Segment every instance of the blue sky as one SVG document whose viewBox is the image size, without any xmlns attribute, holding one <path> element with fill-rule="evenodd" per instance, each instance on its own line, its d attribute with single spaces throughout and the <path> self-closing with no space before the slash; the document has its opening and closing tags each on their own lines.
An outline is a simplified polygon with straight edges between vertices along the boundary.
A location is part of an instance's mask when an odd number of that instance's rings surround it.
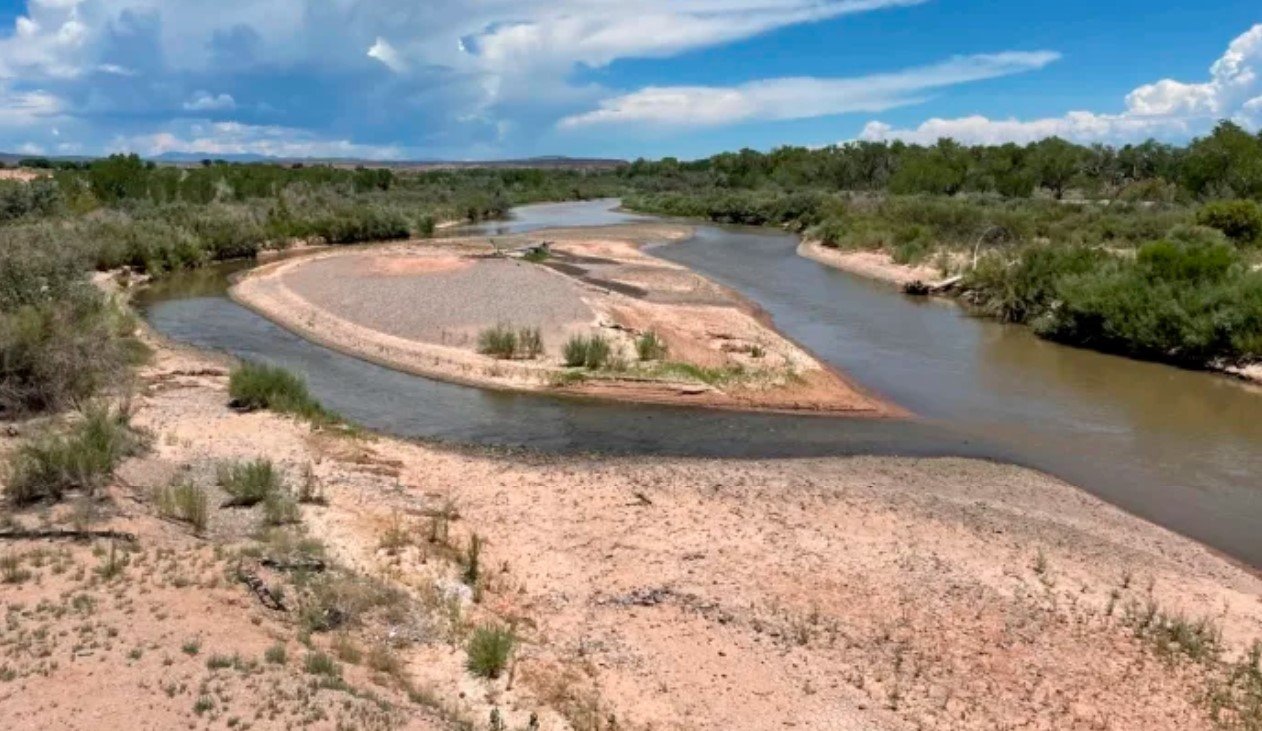
<svg viewBox="0 0 1262 731">
<path fill-rule="evenodd" d="M 1186 140 L 1228 117 L 1254 129 L 1262 123 L 1262 10 L 1256 0 L 995 2 L 974 0 L 449 0 L 0 0 L 0 150 L 52 154 L 91 154 L 127 150 L 151 156 L 173 151 L 287 156 L 472 159 L 545 155 L 690 158 L 748 146 L 764 150 L 782 144 L 821 145 L 859 138 L 928 141 L 947 135 L 969 142 L 1025 141 L 1055 134 L 1081 141 Z"/>
</svg>

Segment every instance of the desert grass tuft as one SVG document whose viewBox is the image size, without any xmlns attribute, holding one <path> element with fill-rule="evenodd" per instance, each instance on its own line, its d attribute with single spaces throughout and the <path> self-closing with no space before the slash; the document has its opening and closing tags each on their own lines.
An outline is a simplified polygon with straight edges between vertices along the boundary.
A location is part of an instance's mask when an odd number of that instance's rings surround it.
<svg viewBox="0 0 1262 731">
<path fill-rule="evenodd" d="M 636 348 L 639 359 L 643 361 L 661 360 L 667 355 L 667 347 L 665 342 L 655 331 L 648 331 L 637 337 L 636 344 Z"/>
<path fill-rule="evenodd" d="M 476 676 L 492 679 L 498 678 L 508 665 L 516 642 L 515 633 L 505 628 L 485 625 L 474 629 L 470 636 L 467 647 L 467 668 Z"/>
<path fill-rule="evenodd" d="M 208 498 L 205 490 L 188 480 L 173 483 L 164 488 L 159 488 L 155 494 L 155 500 L 159 514 L 164 517 L 189 523 L 198 535 L 205 532 L 209 519 Z"/>
<path fill-rule="evenodd" d="M 21 505 L 45 499 L 60 500 L 68 491 L 80 490 L 90 495 L 103 486 L 122 459 L 140 452 L 144 440 L 130 426 L 130 415 L 125 408 L 115 409 L 100 405 L 92 405 L 81 411 L 81 417 L 66 434 L 44 436 L 21 446 L 14 458 L 6 493 L 10 499 Z"/>
<path fill-rule="evenodd" d="M 222 464 L 217 469 L 217 482 L 230 496 L 230 500 L 225 503 L 224 507 L 251 507 L 265 501 L 269 496 L 283 490 L 283 480 L 280 473 L 269 459 L 258 459 L 254 461 Z"/>
</svg>

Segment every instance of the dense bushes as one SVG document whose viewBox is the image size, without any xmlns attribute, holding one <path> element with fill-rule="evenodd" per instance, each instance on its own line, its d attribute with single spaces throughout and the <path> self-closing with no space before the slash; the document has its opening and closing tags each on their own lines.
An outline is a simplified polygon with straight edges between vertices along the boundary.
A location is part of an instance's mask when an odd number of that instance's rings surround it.
<svg viewBox="0 0 1262 731">
<path fill-rule="evenodd" d="M 1182 228 L 1166 239 L 1142 245 L 1134 258 L 1113 255 L 1095 248 L 1030 247 L 1011 262 L 998 255 L 989 256 L 965 281 L 974 299 L 988 312 L 1013 322 L 1030 322 L 1040 334 L 1066 343 L 1199 368 L 1217 362 L 1246 362 L 1262 358 L 1262 274 L 1248 269 L 1237 250 L 1214 231 Z"/>
<path fill-rule="evenodd" d="M 1227 242 L 1196 240 L 1164 240 L 1142 246 L 1134 263 L 1124 262 L 1105 269 L 1063 278 L 1057 286 L 1061 301 L 1037 327 L 1041 335 L 1102 350 L 1200 367 L 1221 359 L 1232 362 L 1262 358 L 1262 275 L 1245 270 L 1237 253 Z"/>
<path fill-rule="evenodd" d="M 1235 242 L 1248 245 L 1262 242 L 1262 207 L 1250 200 L 1229 200 L 1207 203 L 1197 214 L 1197 222 L 1201 225 L 1219 230 Z"/>
<path fill-rule="evenodd" d="M 0 229 L 0 416 L 68 407 L 92 397 L 100 387 L 117 379 L 133 351 L 126 338 L 134 325 L 85 279 L 86 258 L 76 247 L 60 245 L 57 229 L 48 225 L 19 230 Z"/>
</svg>

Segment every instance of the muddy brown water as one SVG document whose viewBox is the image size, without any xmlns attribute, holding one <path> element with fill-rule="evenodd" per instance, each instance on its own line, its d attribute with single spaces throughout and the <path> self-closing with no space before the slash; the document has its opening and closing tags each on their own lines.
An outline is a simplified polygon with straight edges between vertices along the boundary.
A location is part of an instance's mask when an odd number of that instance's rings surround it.
<svg viewBox="0 0 1262 731">
<path fill-rule="evenodd" d="M 722 457 L 799 457 L 858 454 L 979 457 L 1018 463 L 1053 473 L 1135 514 L 1199 540 L 1256 567 L 1262 567 L 1262 389 L 1217 376 L 1076 349 L 1040 340 L 1026 329 L 975 318 L 950 302 L 908 298 L 889 288 L 796 256 L 796 238 L 776 231 L 699 225 L 693 240 L 653 249 L 654 254 L 687 266 L 738 291 L 764 308 L 780 330 L 865 387 L 913 411 L 918 418 L 899 421 L 731 413 L 487 391 L 442 383 L 385 369 L 317 346 L 232 303 L 225 295 L 227 273 L 244 265 L 231 265 L 168 279 L 139 300 L 149 324 L 175 340 L 285 366 L 303 374 L 324 404 L 366 427 L 396 435 L 493 446 L 519 446 L 546 451 Z M 462 233 L 508 234 L 548 227 L 654 220 L 613 211 L 615 201 L 519 208 L 511 221 L 463 229 Z"/>
</svg>

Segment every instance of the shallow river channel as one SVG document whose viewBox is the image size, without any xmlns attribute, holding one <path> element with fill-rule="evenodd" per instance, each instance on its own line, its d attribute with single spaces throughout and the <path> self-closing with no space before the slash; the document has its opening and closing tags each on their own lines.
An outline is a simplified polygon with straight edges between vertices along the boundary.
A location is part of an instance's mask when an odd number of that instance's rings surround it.
<svg viewBox="0 0 1262 731">
<path fill-rule="evenodd" d="M 167 279 L 144 293 L 138 303 L 151 326 L 173 340 L 290 368 L 306 377 L 314 395 L 332 409 L 370 429 L 406 437 L 541 450 L 726 457 L 789 457 L 861 454 L 982 457 L 1022 464 L 1052 473 L 1138 515 L 1206 543 L 1257 567 L 1262 567 L 1262 389 L 1222 377 L 1080 350 L 1041 341 L 1025 329 L 972 317 L 951 302 L 909 298 L 890 288 L 796 256 L 796 237 L 772 230 L 698 225 L 691 241 L 654 248 L 653 254 L 684 265 L 742 293 L 770 313 L 777 328 L 869 390 L 917 414 L 910 420 L 849 419 L 721 412 L 494 392 L 447 384 L 393 371 L 312 344 L 231 302 L 225 295 L 228 275 L 247 264 L 225 265 Z M 549 227 L 599 225 L 655 219 L 616 212 L 616 200 L 521 207 L 510 221 L 458 229 L 461 234 L 507 234 Z"/>
</svg>

